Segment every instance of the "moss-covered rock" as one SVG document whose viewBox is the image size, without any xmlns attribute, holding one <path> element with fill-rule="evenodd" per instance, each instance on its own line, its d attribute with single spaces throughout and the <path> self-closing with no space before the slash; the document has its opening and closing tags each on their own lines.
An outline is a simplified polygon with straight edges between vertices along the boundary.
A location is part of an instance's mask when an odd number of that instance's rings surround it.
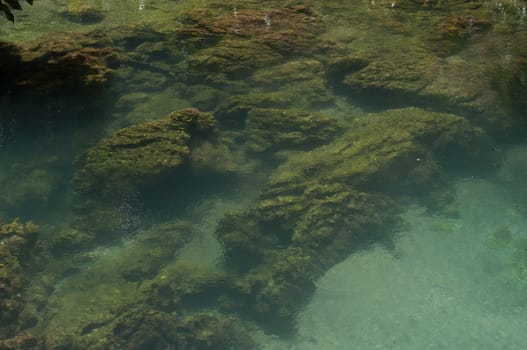
<svg viewBox="0 0 527 350">
<path fill-rule="evenodd" d="M 326 73 L 321 62 L 313 59 L 296 59 L 287 62 L 269 66 L 254 71 L 251 77 L 251 89 L 248 94 L 246 88 L 237 87 L 227 91 L 232 93 L 214 107 L 215 113 L 220 121 L 227 126 L 240 128 L 245 125 L 247 114 L 250 110 L 263 108 L 276 109 L 288 109 L 310 111 L 329 106 L 334 102 L 334 96 L 326 80 Z M 326 121 L 328 117 L 320 117 Z"/>
<path fill-rule="evenodd" d="M 519 97 L 524 91 L 523 84 L 518 84 L 518 77 L 522 75 L 521 62 L 526 56 L 522 45 L 510 45 L 511 42 L 521 42 L 522 31 L 517 31 L 521 11 L 513 10 L 510 4 L 495 2 L 484 5 L 480 2 L 454 1 L 403 1 L 393 2 L 377 2 L 357 7 L 350 11 L 343 9 L 341 14 L 336 16 L 353 28 L 347 35 L 333 35 L 337 47 L 328 53 L 328 75 L 338 92 L 375 108 L 389 108 L 409 106 L 418 106 L 439 111 L 449 111 L 468 116 L 477 123 L 487 126 L 495 132 L 514 132 L 514 125 L 525 125 L 523 116 L 526 106 Z M 335 5 L 325 3 L 326 11 L 336 12 Z M 338 27 L 329 30 L 327 35 L 337 31 Z"/>
<path fill-rule="evenodd" d="M 78 193 L 85 194 L 109 191 L 119 193 L 127 193 L 136 191 L 160 182 L 183 165 L 190 155 L 192 148 L 202 140 L 213 138 L 215 133 L 215 120 L 211 114 L 199 112 L 195 109 L 185 109 L 171 114 L 165 119 L 132 126 L 118 131 L 81 155 L 76 161 L 75 188 Z"/>
<path fill-rule="evenodd" d="M 452 55 L 466 47 L 470 37 L 486 32 L 492 27 L 491 21 L 485 18 L 480 17 L 457 15 L 452 15 L 440 21 L 432 30 L 433 31 L 430 35 L 430 41 L 433 49 L 438 55 L 443 56 Z"/>
<path fill-rule="evenodd" d="M 374 242 L 385 242 L 389 248 L 389 227 L 396 222 L 399 208 L 396 204 L 396 199 L 411 197 L 434 206 L 441 188 L 449 187 L 445 166 L 455 158 L 459 161 L 482 159 L 486 149 L 486 137 L 483 130 L 473 126 L 465 119 L 456 115 L 436 113 L 414 108 L 387 111 L 358 118 L 352 124 L 350 130 L 327 145 L 308 152 L 295 153 L 272 173 L 257 202 L 246 211 L 228 214 L 220 223 L 216 232 L 225 249 L 226 264 L 241 277 L 240 290 L 244 304 L 267 327 L 288 329 L 301 302 L 309 297 L 313 289 L 312 281 L 326 270 L 359 248 Z"/>
<path fill-rule="evenodd" d="M 2 83 L 6 85 L 5 93 L 27 93 L 43 95 L 48 95 L 59 91 L 71 93 L 76 92 L 84 92 L 93 88 L 103 86 L 112 75 L 115 68 L 125 61 L 125 57 L 112 47 L 111 40 L 101 32 L 90 32 L 86 33 L 51 33 L 43 36 L 32 42 L 18 45 L 10 44 L 2 44 L 1 51 L 8 57 L 0 62 L 0 70 L 2 78 Z"/>
<path fill-rule="evenodd" d="M 39 227 L 31 222 L 22 223 L 18 219 L 10 223 L 4 223 L 0 222 L 0 338 L 6 339 L 15 336 L 18 324 L 17 323 L 19 315 L 25 304 L 24 291 L 30 280 L 30 276 L 34 263 L 37 250 L 35 246 Z"/>
<path fill-rule="evenodd" d="M 400 184 L 405 183 L 408 172 L 420 166 L 425 157 L 433 157 L 441 162 L 459 161 L 463 159 L 481 160 L 484 153 L 487 140 L 483 130 L 473 126 L 464 118 L 455 115 L 431 112 L 416 108 L 405 108 L 392 110 L 357 118 L 349 131 L 329 145 L 298 156 L 278 168 L 270 182 L 271 187 L 289 184 L 294 187 L 306 182 L 315 182 L 322 178 L 324 183 L 343 182 L 365 190 L 392 191 L 401 189 Z"/>
<path fill-rule="evenodd" d="M 353 65 L 346 68 L 354 70 L 345 76 L 341 83 L 358 92 L 379 92 L 390 95 L 396 98 L 407 99 L 411 100 L 414 94 L 416 94 L 428 84 L 433 79 L 435 70 L 439 64 L 439 59 L 423 51 L 415 50 L 408 50 L 401 52 L 399 48 L 393 48 L 393 50 L 383 50 L 383 55 L 372 57 L 365 57 L 359 60 L 369 62 L 363 68 L 356 70 Z"/>
<path fill-rule="evenodd" d="M 226 175 L 248 175 L 256 169 L 259 163 L 257 159 L 249 159 L 245 151 L 236 144 L 236 139 L 227 133 L 223 133 L 218 142 L 204 142 L 200 145 L 191 153 L 189 163 L 190 167 L 195 173 L 204 174 L 211 173 L 219 176 Z"/>
<path fill-rule="evenodd" d="M 310 252 L 294 246 L 286 249 L 276 251 L 268 256 L 266 261 L 246 275 L 239 279 L 236 284 L 238 294 L 230 294 L 236 298 L 231 302 L 237 306 L 242 314 L 248 315 L 273 333 L 281 335 L 293 335 L 299 308 L 308 301 L 315 289 L 314 278 L 315 274 L 315 259 Z"/>
<path fill-rule="evenodd" d="M 180 317 L 155 310 L 149 310 L 145 308 L 135 308 L 121 315 L 113 324 L 112 337 L 107 339 L 104 343 L 90 348 L 96 349 L 101 345 L 111 348 L 122 348 L 142 350 L 157 348 L 170 348 L 196 350 L 207 349 L 213 350 L 228 349 L 242 350 L 247 349 L 256 349 L 256 345 L 251 338 L 247 329 L 238 318 L 213 312 L 206 312 Z"/>
<path fill-rule="evenodd" d="M 497 91 L 497 100 L 500 105 L 503 105 L 507 112 L 512 116 L 519 116 L 520 120 L 521 126 L 525 126 L 527 121 L 524 116 L 527 110 L 527 103 L 524 97 L 527 92 L 527 48 L 522 45 L 509 45 L 494 41 L 496 44 L 494 49 L 501 51 L 501 59 L 497 64 L 491 75 L 492 83 Z M 522 42 L 527 40 L 527 33 L 523 31 L 509 34 L 510 42 Z M 489 51 L 493 48 L 489 47 L 485 49 Z M 496 38 L 493 40 L 500 40 Z"/>
<path fill-rule="evenodd" d="M 258 152 L 265 152 L 289 149 L 308 149 L 317 147 L 328 142 L 337 135 L 342 132 L 342 126 L 333 118 L 327 115 L 303 112 L 287 109 L 283 110 L 277 109 L 259 109 L 255 108 L 250 111 L 246 120 L 245 132 L 248 134 L 247 146 L 251 151 Z"/>
<path fill-rule="evenodd" d="M 145 349 L 171 347 L 189 349 L 246 349 L 255 347 L 247 329 L 238 317 L 205 310 L 217 305 L 221 297 L 229 290 L 233 290 L 230 278 L 224 274 L 210 271 L 176 260 L 177 252 L 190 240 L 195 238 L 196 230 L 187 223 L 178 221 L 154 226 L 148 229 L 135 232 L 126 244 L 110 247 L 100 247 L 71 259 L 70 265 L 78 264 L 76 273 L 62 269 L 62 276 L 54 277 L 55 281 L 52 285 L 61 284 L 60 288 L 48 290 L 45 304 L 39 306 L 50 316 L 39 319 L 34 330 L 45 338 L 47 348 L 92 349 L 108 348 Z M 43 272 L 42 276 L 57 273 L 51 270 Z M 60 266 L 49 265 L 48 268 L 60 270 Z M 84 262 L 78 259 L 84 255 Z M 64 260 L 60 265 L 67 265 Z"/>
<path fill-rule="evenodd" d="M 316 34 L 320 32 L 323 26 L 314 13 L 305 5 L 295 5 L 277 8 L 239 8 L 218 4 L 215 10 L 207 9 L 193 10 L 186 13 L 183 20 L 185 26 L 177 31 L 180 38 L 189 44 L 192 51 L 187 61 L 188 66 L 195 77 L 206 77 L 218 73 L 225 74 L 230 78 L 244 78 L 247 73 L 259 68 L 280 62 L 285 57 L 318 51 Z M 201 51 L 196 49 L 205 46 Z"/>
<path fill-rule="evenodd" d="M 48 242 L 48 247 L 54 254 L 58 254 L 71 253 L 78 250 L 83 249 L 90 246 L 94 243 L 94 236 L 90 234 L 71 227 L 59 227 L 57 231 L 53 233 Z"/>
<path fill-rule="evenodd" d="M 62 15 L 70 20 L 75 22 L 79 22 L 85 24 L 90 24 L 99 22 L 104 19 L 105 15 L 100 3 L 99 4 L 89 1 L 71 0 L 73 1 L 68 1 L 66 7 L 62 13 Z"/>
<path fill-rule="evenodd" d="M 230 39 L 221 41 L 220 43 L 212 47 L 201 50 L 189 57 L 187 62 L 194 71 L 199 73 L 208 72 L 212 73 L 217 72 L 230 75 L 239 74 L 236 76 L 241 77 L 256 68 L 260 68 L 280 61 L 283 57 L 269 48 L 250 41 Z"/>
<path fill-rule="evenodd" d="M 101 341 L 111 341 L 113 322 L 131 305 L 140 304 L 147 301 L 147 295 L 139 288 L 139 284 L 157 275 L 164 265 L 172 261 L 179 250 L 195 236 L 195 229 L 186 222 L 171 222 L 153 226 L 147 229 L 134 232 L 133 237 L 128 239 L 127 244 L 100 247 L 70 256 L 70 261 L 63 261 L 62 265 L 68 264 L 68 270 L 52 264 L 41 275 L 50 275 L 55 280 L 54 284 L 60 283 L 63 288 L 48 291 L 47 302 L 39 306 L 54 316 L 38 320 L 37 328 L 46 339 L 46 344 L 51 347 L 92 348 L 100 347 Z M 42 279 L 41 284 L 46 285 Z"/>
<path fill-rule="evenodd" d="M 135 239 L 121 255 L 119 261 L 113 262 L 113 267 L 117 273 L 121 274 L 124 279 L 131 281 L 140 281 L 154 276 L 164 264 L 173 259 L 178 250 L 196 236 L 196 231 L 188 222 L 175 222 L 173 223 L 166 223 L 157 225 L 147 230 L 143 230 L 137 234 Z"/>
<path fill-rule="evenodd" d="M 138 124 L 117 131 L 80 155 L 75 162 L 74 187 L 76 194 L 74 205 L 75 218 L 73 226 L 85 232 L 90 232 L 102 237 L 115 237 L 118 233 L 132 230 L 145 199 L 157 196 L 169 196 L 181 190 L 190 193 L 192 186 L 196 186 L 199 180 L 213 183 L 232 175 L 247 174 L 255 168 L 257 162 L 248 160 L 243 150 L 236 146 L 227 134 L 219 134 L 215 119 L 211 113 L 200 112 L 196 109 L 186 109 L 171 113 L 166 119 Z M 158 197 L 154 201 L 160 201 Z"/>
<path fill-rule="evenodd" d="M 148 304 L 167 312 L 180 312 L 182 311 L 217 306 L 221 297 L 232 290 L 230 277 L 228 275 L 211 271 L 190 263 L 175 261 L 162 268 L 154 278 L 142 284 L 141 288 L 146 298 Z"/>
</svg>

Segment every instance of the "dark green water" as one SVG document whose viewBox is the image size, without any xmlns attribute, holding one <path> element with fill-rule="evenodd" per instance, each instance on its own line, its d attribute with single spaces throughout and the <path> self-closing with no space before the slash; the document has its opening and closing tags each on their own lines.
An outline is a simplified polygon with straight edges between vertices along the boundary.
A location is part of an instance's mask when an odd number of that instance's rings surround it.
<svg viewBox="0 0 527 350">
<path fill-rule="evenodd" d="M 527 349 L 527 206 L 525 129 L 527 81 L 527 29 L 524 1 L 341 1 L 313 2 L 197 1 L 83 2 L 42 0 L 16 14 L 16 24 L 0 23 L 1 40 L 23 46 L 23 68 L 12 78 L 9 64 L 0 65 L 4 90 L 0 100 L 0 224 L 31 221 L 39 226 L 38 237 L 22 249 L 0 250 L 2 278 L 14 288 L 0 287 L 1 309 L 0 344 L 8 349 L 33 348 L 20 340 L 29 333 L 46 349 Z M 80 53 L 97 73 L 108 69 L 108 79 L 90 81 L 89 69 L 60 57 Z M 53 69 L 55 59 L 63 65 L 66 78 Z M 4 234 L 1 244 L 21 244 Z M 106 49 L 116 50 L 118 58 L 108 59 Z"/>
</svg>

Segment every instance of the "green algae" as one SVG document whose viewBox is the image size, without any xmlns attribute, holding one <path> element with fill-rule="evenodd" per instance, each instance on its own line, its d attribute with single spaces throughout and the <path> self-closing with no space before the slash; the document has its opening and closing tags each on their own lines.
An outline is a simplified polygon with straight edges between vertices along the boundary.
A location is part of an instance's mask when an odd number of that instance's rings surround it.
<svg viewBox="0 0 527 350">
<path fill-rule="evenodd" d="M 202 349 L 218 350 L 223 349 L 257 349 L 256 345 L 252 339 L 246 326 L 237 318 L 215 312 L 203 312 L 181 317 L 174 317 L 173 315 L 155 310 L 150 311 L 145 308 L 136 308 L 124 314 L 116 321 L 112 332 L 115 336 L 103 345 L 115 348 L 146 349 L 154 345 L 197 350 Z"/>
<path fill-rule="evenodd" d="M 22 295 L 29 284 L 30 280 L 30 273 L 35 269 L 35 265 L 38 261 L 37 256 L 36 241 L 40 228 L 31 221 L 25 222 L 19 220 L 15 220 L 9 223 L 4 223 L 0 221 L 0 331 L 0 337 L 4 339 L 12 337 L 16 332 L 19 321 L 19 317 L 27 301 Z"/>
<path fill-rule="evenodd" d="M 168 264 L 159 270 L 156 276 L 141 285 L 141 289 L 145 296 L 147 303 L 152 306 L 163 310 L 172 312 L 175 311 L 180 312 L 197 308 L 202 308 L 217 304 L 220 302 L 222 296 L 229 293 L 232 289 L 232 284 L 231 277 L 226 274 L 211 271 L 191 263 L 181 262 L 176 260 Z"/>
<path fill-rule="evenodd" d="M 74 0 L 69 2 L 68 3 L 62 15 L 68 19 L 73 22 L 78 22 L 86 24 L 95 23 L 99 22 L 103 20 L 105 16 L 102 4 L 100 1 L 90 1 L 90 2 Z"/>
<path fill-rule="evenodd" d="M 309 111 L 318 109 L 325 106 L 331 105 L 335 97 L 324 78 L 325 72 L 322 62 L 315 60 L 296 59 L 280 64 L 272 65 L 264 68 L 255 70 L 250 77 L 251 90 L 247 91 L 239 86 L 233 87 L 234 92 L 240 90 L 239 93 L 228 95 L 214 107 L 215 114 L 222 123 L 230 127 L 241 128 L 246 122 L 248 113 L 253 109 L 275 109 L 280 108 L 284 110 L 288 109 L 302 111 Z"/>
<path fill-rule="evenodd" d="M 465 119 L 456 115 L 436 113 L 414 108 L 387 111 L 362 117 L 355 120 L 349 131 L 328 144 L 308 152 L 295 153 L 273 172 L 256 203 L 245 211 L 229 214 L 221 221 L 216 233 L 225 248 L 226 264 L 251 286 L 244 289 L 255 318 L 276 331 L 276 323 L 289 330 L 295 311 L 313 292 L 312 281 L 330 267 L 339 262 L 349 254 L 369 242 L 382 240 L 388 237 L 387 227 L 396 223 L 398 210 L 394 200 L 416 191 L 416 187 L 420 187 L 422 194 L 433 193 L 449 183 L 439 183 L 445 170 L 440 166 L 455 148 L 457 157 L 465 159 L 482 156 L 486 138 L 483 130 L 473 126 Z M 426 165 L 427 171 L 414 171 L 422 166 L 421 157 L 435 159 L 434 166 Z M 291 295 L 297 303 L 292 305 Z"/>
<path fill-rule="evenodd" d="M 349 9 L 332 3 L 283 6 L 279 1 L 264 8 L 248 1 L 238 8 L 230 4 L 212 2 L 160 4 L 157 8 L 146 5 L 144 15 L 132 16 L 138 20 L 131 25 L 138 37 L 145 28 L 155 29 L 163 42 L 138 44 L 129 57 L 140 62 L 144 68 L 157 70 L 158 77 L 151 81 L 151 89 L 162 88 L 168 84 L 167 77 L 176 76 L 188 82 L 200 83 L 205 79 L 217 87 L 227 86 L 243 79 L 256 69 L 280 65 L 287 59 L 302 57 L 307 60 L 317 58 L 330 62 L 352 54 L 366 64 L 360 69 L 340 69 L 331 64 L 329 68 L 333 81 L 343 84 L 348 91 L 339 91 L 343 96 L 358 97 L 369 105 L 383 103 L 389 106 L 400 106 L 409 103 L 443 110 L 450 109 L 479 118 L 483 111 L 487 118 L 482 122 L 509 129 L 526 107 L 515 96 L 521 96 L 523 86 L 515 73 L 504 80 L 499 57 L 492 54 L 492 50 L 502 51 L 498 42 L 510 42 L 512 29 L 521 28 L 521 14 L 512 4 L 453 1 L 445 2 L 398 1 L 394 4 L 359 0 Z M 324 74 L 316 73 L 318 89 L 302 89 L 302 84 L 283 86 L 283 90 L 292 92 L 287 96 L 273 96 L 269 90 L 267 100 L 274 103 L 290 105 L 296 95 L 304 98 L 302 105 L 296 103 L 295 108 L 314 107 L 313 101 L 323 96 L 326 103 L 331 103 L 333 97 L 326 86 Z M 123 13 L 131 13 L 137 9 L 117 7 L 108 9 L 110 15 L 101 28 L 110 28 L 113 33 L 123 29 L 111 21 L 117 8 Z M 214 102 L 224 97 L 216 95 L 204 106 L 211 111 Z M 118 33 L 115 42 L 117 46 L 127 42 L 134 42 L 133 34 L 126 40 L 118 40 Z M 349 28 L 350 34 L 333 36 L 329 33 L 342 33 L 344 27 Z M 491 43 L 487 48 L 480 47 L 483 42 Z M 373 101 L 368 97 L 373 93 L 378 95 Z M 496 85 L 501 92 L 497 96 L 494 92 Z M 84 30 L 93 30 L 94 26 L 86 26 Z M 239 88 L 230 94 L 238 95 Z"/>
<path fill-rule="evenodd" d="M 481 146 L 485 141 L 484 130 L 474 127 L 465 119 L 456 115 L 431 112 L 416 108 L 386 110 L 388 111 L 357 118 L 352 128 L 334 143 L 303 155 L 278 168 L 270 183 L 278 185 L 282 183 L 298 184 L 321 177 L 326 182 L 337 180 L 357 186 L 382 185 L 380 188 L 396 188 L 391 181 L 401 182 L 402 177 L 397 174 L 397 170 L 408 171 L 419 165 L 419 158 L 432 152 L 440 156 L 447 156 L 450 147 L 455 147 L 466 154 L 460 153 L 459 157 L 477 156 L 482 150 Z"/>
<path fill-rule="evenodd" d="M 173 113 L 163 120 L 150 122 L 132 126 L 118 131 L 79 157 L 76 163 L 75 187 L 78 193 L 85 194 L 99 191 L 103 193 L 107 189 L 118 193 L 135 191 L 143 187 L 156 183 L 182 165 L 188 157 L 191 151 L 192 144 L 196 144 L 200 138 L 209 138 L 214 135 L 215 121 L 211 114 L 202 113 L 194 109 L 188 109 Z"/>
<path fill-rule="evenodd" d="M 257 162 L 247 159 L 245 152 L 233 143 L 228 134 L 219 135 L 215 119 L 211 113 L 205 113 L 191 108 L 172 113 L 165 119 L 137 124 L 117 131 L 77 157 L 73 184 L 77 195 L 73 203 L 75 212 L 74 227 L 93 233 L 100 237 L 113 237 L 123 227 L 128 227 L 127 218 L 131 213 L 127 208 L 132 208 L 144 198 L 154 194 L 160 194 L 168 190 L 174 191 L 174 181 L 181 188 L 188 186 L 198 174 L 204 174 L 207 182 L 215 176 L 220 177 L 248 174 L 257 166 Z"/>
<path fill-rule="evenodd" d="M 301 111 L 297 111 L 290 109 L 278 110 L 280 109 L 263 109 L 253 108 L 248 114 L 245 125 L 245 132 L 247 136 L 247 146 L 251 151 L 258 152 L 266 152 L 275 150 L 296 149 L 304 149 L 313 148 L 326 143 L 339 134 L 342 128 L 336 120 L 330 116 L 319 114 L 309 114 Z"/>
<path fill-rule="evenodd" d="M 350 11 L 343 10 L 337 17 L 342 19 L 337 26 L 328 24 L 328 33 L 336 32 L 334 47 L 329 52 L 331 77 L 341 93 L 351 97 L 358 96 L 361 102 L 378 107 L 380 102 L 385 108 L 410 105 L 432 107 L 437 110 L 453 110 L 472 117 L 476 122 L 487 124 L 496 130 L 510 129 L 512 125 L 522 123 L 521 114 L 524 107 L 517 97 L 507 100 L 503 96 L 514 96 L 510 90 L 501 94 L 496 92 L 495 86 L 509 86 L 520 95 L 522 88 L 517 85 L 507 83 L 507 74 L 502 74 L 503 58 L 511 48 L 505 43 L 516 42 L 513 28 L 518 28 L 519 11 L 508 17 L 499 8 L 509 7 L 497 2 L 485 3 L 479 2 L 423 2 L 403 1 L 380 3 L 358 1 L 361 5 Z M 353 57 L 356 65 L 334 64 L 347 57 Z M 343 22 L 354 28 L 346 35 L 339 34 Z M 337 10 L 330 4 L 324 4 L 332 13 Z"/>
<path fill-rule="evenodd" d="M 196 233 L 191 226 L 183 222 L 175 222 L 161 224 L 136 233 L 127 245 L 102 248 L 97 248 L 85 254 L 83 260 L 69 261 L 70 269 L 77 264 L 79 272 L 70 276 L 71 272 L 63 268 L 63 264 L 56 265 L 51 264 L 43 274 L 47 274 L 56 281 L 46 304 L 47 312 L 53 311 L 54 317 L 38 326 L 40 331 L 46 333 L 46 339 L 48 346 L 66 346 L 95 348 L 108 339 L 111 322 L 119 315 L 127 310 L 127 306 L 141 303 L 145 298 L 139 288 L 139 284 L 143 279 L 155 276 L 163 265 L 174 258 L 174 254 L 186 244 Z"/>
</svg>

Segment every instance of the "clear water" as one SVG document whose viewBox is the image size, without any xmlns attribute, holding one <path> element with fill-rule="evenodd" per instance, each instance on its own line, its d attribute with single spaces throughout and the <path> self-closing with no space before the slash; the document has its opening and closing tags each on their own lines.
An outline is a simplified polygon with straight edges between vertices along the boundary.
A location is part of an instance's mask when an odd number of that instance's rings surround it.
<svg viewBox="0 0 527 350">
<path fill-rule="evenodd" d="M 524 237 L 527 222 L 500 187 L 490 182 L 476 179 L 466 179 L 457 184 L 458 197 L 457 204 L 461 210 L 461 218 L 453 220 L 427 215 L 419 208 L 411 208 L 404 216 L 409 228 L 400 233 L 396 244 L 397 257 L 379 247 L 355 255 L 333 268 L 319 281 L 317 293 L 300 318 L 300 332 L 306 339 L 297 349 L 318 348 L 346 349 L 352 344 L 365 349 L 452 349 L 456 348 L 477 349 L 524 349 L 527 345 L 523 332 L 527 328 L 525 286 L 514 266 L 512 247 L 493 242 L 492 232 L 506 224 L 515 237 Z"/>
<path fill-rule="evenodd" d="M 158 87 L 135 85 L 148 80 L 158 72 L 142 71 L 149 78 L 130 82 L 117 79 L 97 96 L 0 97 L 0 220 L 7 223 L 17 217 L 37 223 L 41 227 L 38 252 L 46 257 L 44 266 L 33 276 L 24 293 L 37 306 L 38 321 L 20 328 L 46 338 L 46 348 L 56 348 L 72 337 L 100 337 L 99 331 L 137 301 L 148 282 L 187 265 L 213 273 L 225 273 L 224 248 L 215 235 L 219 222 L 230 212 L 243 212 L 256 202 L 284 155 L 273 157 L 248 152 L 247 170 L 238 175 L 217 178 L 207 173 L 152 193 L 122 197 L 104 204 L 120 213 L 119 223 L 112 227 L 112 239 L 82 250 L 47 251 L 46 245 L 62 229 L 72 227 L 77 198 L 71 193 L 75 158 L 118 129 L 164 117 L 172 111 L 200 104 L 200 109 L 213 112 L 219 103 L 235 95 L 289 90 L 286 99 L 302 101 L 310 87 L 303 90 L 302 83 L 277 82 L 270 88 L 253 76 L 237 78 L 238 85 L 226 86 L 223 94 L 211 89 L 209 79 L 177 80 L 186 74 L 176 70 L 175 79 Z M 495 142 L 499 153 L 488 172 L 464 168 L 449 175 L 456 197 L 451 204 L 458 216 L 427 210 L 418 203 L 419 195 L 411 193 L 400 206 L 402 223 L 395 231 L 391 246 L 379 241 L 353 252 L 348 258 L 324 270 L 307 305 L 299 305 L 295 321 L 296 332 L 287 336 L 262 328 L 257 319 L 244 317 L 253 338 L 262 349 L 527 349 L 527 308 L 527 244 L 527 189 L 526 185 L 527 153 L 524 136 L 514 138 L 513 144 L 498 135 Z M 410 48 L 416 52 L 427 50 L 422 40 L 430 11 L 448 11 L 448 4 L 436 4 L 399 23 L 398 32 L 393 32 L 392 21 L 407 2 L 331 1 L 312 5 L 326 26 L 317 36 L 335 41 L 340 49 L 351 54 L 380 47 L 389 55 Z M 81 32 L 93 29 L 112 31 L 118 26 L 149 25 L 168 31 L 181 27 L 180 15 L 189 9 L 219 8 L 210 1 L 92 1 L 105 17 L 95 25 L 72 20 L 61 14 L 70 2 L 41 0 L 17 14 L 16 24 L 1 23 L 0 34 L 3 40 L 20 43 L 31 41 L 45 33 L 58 31 Z M 427 107 L 427 101 L 400 97 L 395 102 L 371 103 L 377 96 L 348 96 L 336 87 L 330 103 L 308 105 L 309 112 L 321 112 L 332 115 L 347 128 L 358 115 L 391 107 L 413 105 Z M 191 235 L 189 242 L 169 256 L 163 256 L 141 271 L 128 271 L 128 260 L 156 256 L 158 247 L 168 244 L 163 238 L 153 242 L 141 240 L 145 230 L 163 225 L 186 225 Z M 489 21 L 508 25 L 518 33 L 525 32 L 525 2 L 480 2 L 491 14 Z M 444 58 L 458 64 L 480 64 L 489 58 L 503 65 L 524 51 L 501 52 L 510 42 L 497 44 L 494 57 L 480 57 L 477 49 Z M 286 6 L 282 2 L 224 1 L 222 11 L 236 16 L 239 10 L 278 8 Z M 303 59 L 330 60 L 322 54 L 304 54 L 277 64 Z M 429 108 L 458 112 L 448 101 L 440 107 L 436 101 Z M 189 57 L 184 45 L 168 40 L 167 45 L 180 45 L 183 60 Z M 518 10 L 515 16 L 507 15 L 503 5 Z M 474 76 L 472 85 L 484 84 L 482 76 Z M 262 26 L 273 26 L 271 19 L 262 17 Z M 233 145 L 233 153 L 244 149 L 242 143 Z M 469 112 L 470 119 L 479 112 L 485 121 L 485 111 Z M 326 75 L 313 69 L 314 75 L 326 79 Z M 262 69 L 260 80 L 271 79 Z M 459 99 L 465 96 L 459 87 Z"/>
</svg>

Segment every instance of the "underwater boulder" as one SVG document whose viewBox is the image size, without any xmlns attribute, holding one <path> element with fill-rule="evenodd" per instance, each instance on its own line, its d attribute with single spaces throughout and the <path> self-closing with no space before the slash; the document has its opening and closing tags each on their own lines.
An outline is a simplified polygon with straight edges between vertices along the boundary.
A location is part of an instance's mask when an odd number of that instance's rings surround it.
<svg viewBox="0 0 527 350">
<path fill-rule="evenodd" d="M 154 202 L 160 202 L 159 198 L 176 201 L 181 193 L 190 194 L 198 181 L 214 183 L 231 175 L 246 174 L 252 170 L 255 162 L 248 161 L 244 154 L 234 147 L 224 135 L 220 135 L 213 115 L 190 108 L 170 113 L 165 119 L 142 123 L 118 130 L 76 158 L 73 182 L 74 190 L 76 195 L 74 204 L 75 218 L 74 227 L 86 232 L 95 232 L 99 235 L 122 233 L 134 228 L 136 216 L 146 198 L 152 198 Z"/>
<path fill-rule="evenodd" d="M 134 125 L 117 131 L 78 157 L 75 163 L 76 170 L 74 178 L 75 191 L 80 194 L 102 194 L 109 191 L 115 193 L 125 193 L 137 191 L 163 182 L 165 177 L 174 175 L 177 170 L 182 167 L 189 157 L 192 151 L 201 141 L 214 139 L 216 132 L 215 118 L 210 113 L 206 113 L 190 108 L 171 113 L 168 117 L 160 120 Z"/>
<path fill-rule="evenodd" d="M 522 12 L 513 4 L 498 3 L 485 6 L 479 2 L 455 1 L 448 2 L 403 0 L 395 2 L 376 2 L 352 12 L 345 12 L 354 29 L 344 36 L 334 28 L 335 47 L 328 52 L 327 67 L 328 78 L 337 93 L 346 96 L 363 105 L 377 109 L 417 106 L 466 116 L 495 136 L 509 137 L 525 126 L 525 99 L 520 98 L 525 92 L 525 67 L 526 55 L 524 45 L 510 45 L 516 42 L 525 42 L 525 32 L 516 30 L 525 21 Z"/>
<path fill-rule="evenodd" d="M 73 22 L 85 24 L 91 24 L 96 23 L 102 21 L 105 17 L 105 15 L 99 4 L 99 6 L 94 3 L 83 1 L 77 0 L 69 1 L 66 7 L 62 13 L 63 16 Z"/>
<path fill-rule="evenodd" d="M 110 348 L 121 348 L 142 350 L 168 348 L 195 350 L 232 349 L 236 350 L 255 349 L 256 344 L 251 338 L 247 329 L 240 320 L 234 317 L 213 312 L 203 312 L 181 317 L 155 310 L 136 308 L 125 313 L 114 321 L 112 335 L 107 340 L 105 345 Z"/>
<path fill-rule="evenodd" d="M 8 45 L 8 57 L 0 62 L 0 69 L 3 83 L 8 87 L 4 90 L 9 94 L 18 93 L 28 93 L 42 95 L 46 95 L 62 91 L 85 91 L 82 89 L 99 87 L 105 84 L 111 76 L 115 67 L 124 62 L 124 57 L 113 47 L 108 37 L 100 32 L 89 32 L 87 33 L 52 33 L 46 34 L 31 42 L 17 45 Z M 4 51 L 7 46 L 3 45 Z"/>
<path fill-rule="evenodd" d="M 39 227 L 30 221 L 24 223 L 14 219 L 11 223 L 4 223 L 0 222 L 0 338 L 6 339 L 15 336 L 18 325 L 18 317 L 25 305 L 24 292 L 30 282 L 31 276 L 31 269 L 35 267 L 34 263 L 36 259 L 37 252 L 36 243 Z"/>
<path fill-rule="evenodd" d="M 286 62 L 268 66 L 255 70 L 250 77 L 251 90 L 235 88 L 225 90 L 227 96 L 214 106 L 215 115 L 222 124 L 232 128 L 240 128 L 246 124 L 248 113 L 254 109 L 254 114 L 261 114 L 262 110 L 267 109 L 271 111 L 280 109 L 285 113 L 291 113 L 291 119 L 295 119 L 294 115 L 299 115 L 306 111 L 311 111 L 331 106 L 334 101 L 334 95 L 327 83 L 323 64 L 319 61 L 314 59 L 295 59 Z M 277 128 L 270 120 L 265 127 Z M 313 113 L 312 121 L 316 124 L 318 119 Z M 328 116 L 317 115 L 323 120 L 328 120 Z M 273 137 L 270 131 L 267 136 Z M 286 123 L 289 118 L 283 118 Z M 306 117 L 309 112 L 305 112 Z M 295 127 L 290 125 L 290 129 Z"/>
<path fill-rule="evenodd" d="M 255 69 L 278 63 L 287 57 L 294 57 L 319 50 L 317 36 L 323 29 L 323 24 L 310 8 L 304 5 L 293 5 L 277 8 L 234 8 L 234 16 L 232 6 L 218 3 L 214 8 L 193 10 L 186 12 L 182 21 L 184 26 L 177 30 L 178 37 L 189 44 L 190 53 L 187 62 L 191 74 L 200 79 L 206 77 L 213 82 L 218 74 L 225 75 L 229 78 L 245 78 L 247 74 Z"/>
<path fill-rule="evenodd" d="M 269 109 L 253 108 L 248 114 L 245 125 L 245 132 L 247 135 L 247 147 L 254 152 L 269 152 L 288 149 L 302 149 L 304 150 L 316 147 L 329 142 L 335 137 L 342 132 L 343 128 L 334 117 L 317 113 L 309 113 L 301 111 L 288 109 Z"/>
<path fill-rule="evenodd" d="M 484 161 L 487 139 L 483 130 L 474 126 L 466 119 L 456 115 L 432 112 L 416 108 L 403 108 L 358 117 L 352 124 L 350 130 L 328 144 L 306 152 L 294 153 L 272 173 L 258 200 L 246 210 L 227 214 L 219 223 L 216 234 L 224 247 L 226 265 L 245 282 L 246 287 L 239 292 L 251 301 L 244 303 L 264 326 L 274 330 L 279 323 L 285 329 L 293 322 L 295 313 L 302 302 L 308 299 L 313 290 L 312 281 L 356 250 L 374 243 L 390 244 L 390 231 L 399 220 L 398 215 L 403 208 L 399 205 L 413 199 L 435 208 L 438 195 L 449 189 L 448 165 L 454 158 L 468 166 L 477 160 Z M 291 291 L 304 291 L 291 300 Z"/>
</svg>

